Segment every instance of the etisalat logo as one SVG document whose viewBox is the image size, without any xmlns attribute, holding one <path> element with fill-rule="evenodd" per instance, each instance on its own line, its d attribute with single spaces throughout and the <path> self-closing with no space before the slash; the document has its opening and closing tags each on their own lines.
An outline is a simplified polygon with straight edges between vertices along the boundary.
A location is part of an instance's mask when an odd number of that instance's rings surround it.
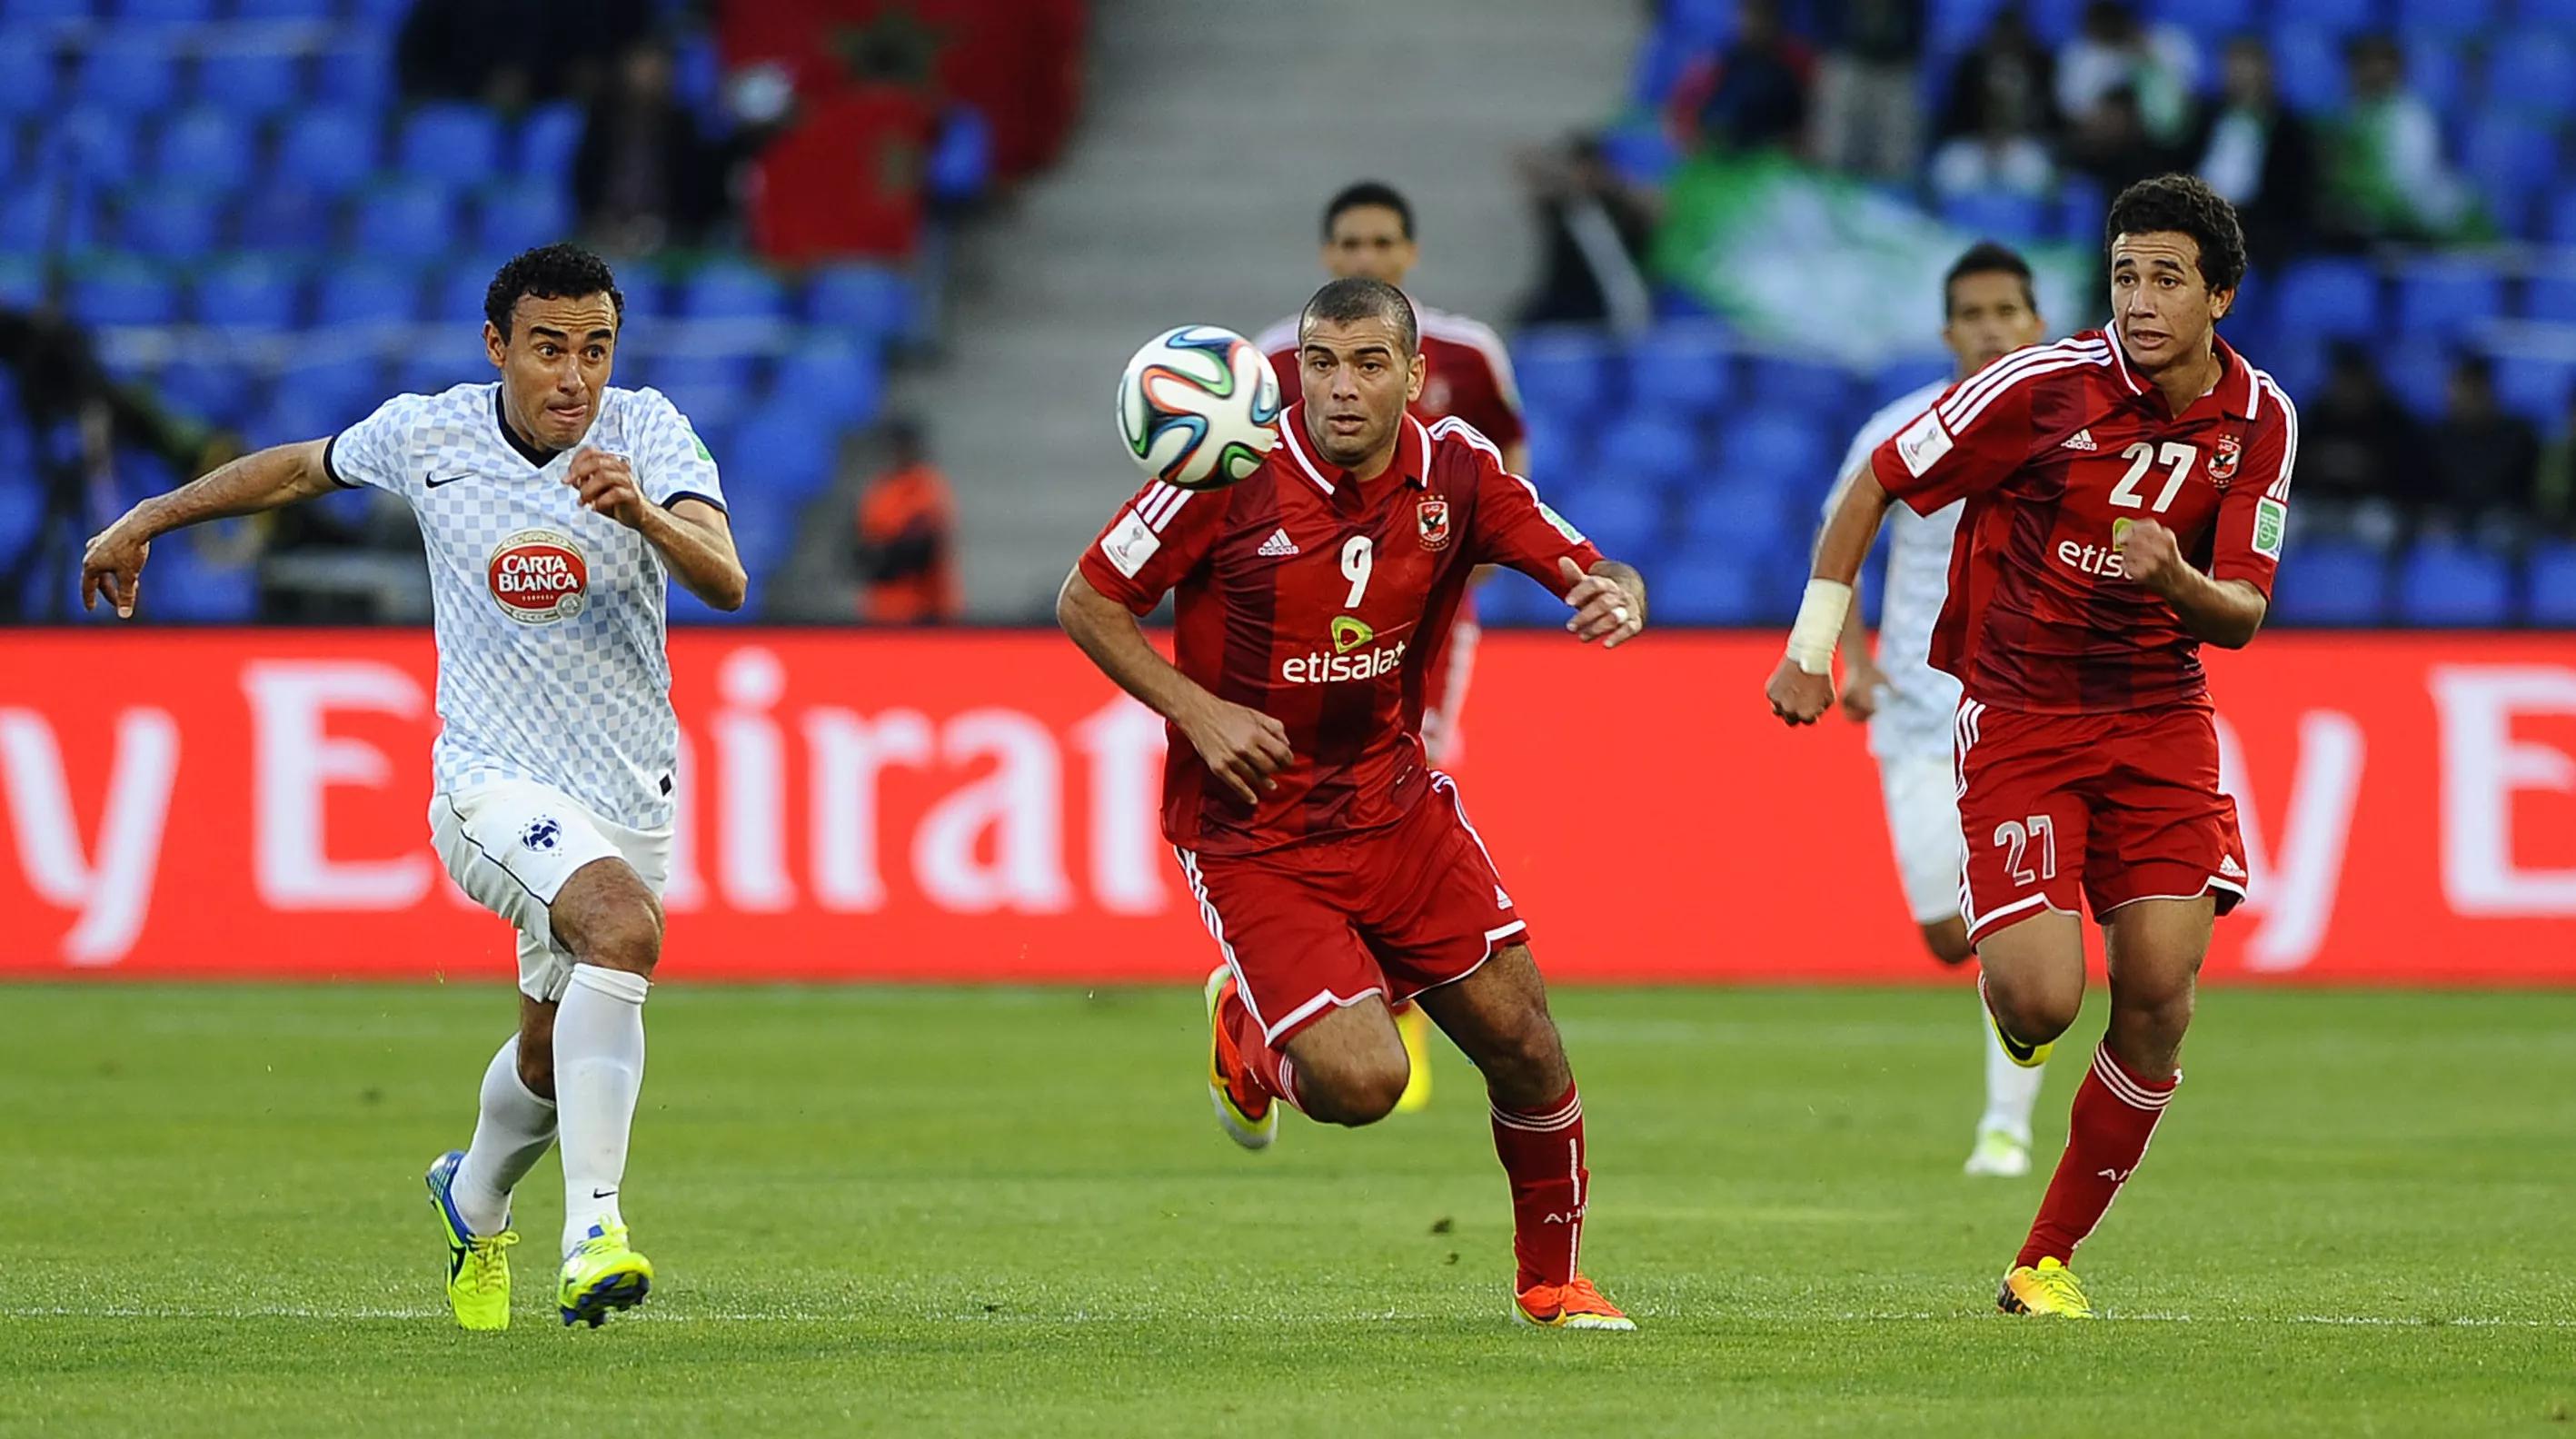
<svg viewBox="0 0 2576 1439">
<path fill-rule="evenodd" d="M 1339 615 L 1330 622 L 1329 631 L 1333 652 L 1330 656 L 1319 652 L 1289 658 L 1281 664 L 1281 677 L 1286 683 L 1301 684 L 1377 679 L 1400 667 L 1408 646 L 1401 640 L 1389 645 L 1366 649 L 1378 639 L 1372 627 L 1354 615 Z"/>
</svg>

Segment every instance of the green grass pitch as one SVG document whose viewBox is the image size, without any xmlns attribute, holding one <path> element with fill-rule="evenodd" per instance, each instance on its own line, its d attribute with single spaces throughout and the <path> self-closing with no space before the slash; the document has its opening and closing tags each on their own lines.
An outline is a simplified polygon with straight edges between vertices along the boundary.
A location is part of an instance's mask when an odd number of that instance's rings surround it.
<svg viewBox="0 0 2576 1439">
<path fill-rule="evenodd" d="M 2189 1077 L 2142 1171 L 2077 1266 L 2114 1321 L 2087 1326 L 1999 1318 L 1990 1297 L 2044 1181 L 1966 1181 L 1958 1173 L 1979 1098 L 1974 1001 L 1965 987 L 1920 991 L 1563 990 L 1557 1002 L 1585 1091 L 1594 1182 L 1585 1264 L 1644 1325 L 1637 1335 L 1532 1333 L 1507 1322 L 1508 1216 L 1473 1076 L 1445 1053 L 1434 1112 L 1354 1133 L 1291 1121 L 1268 1155 L 1235 1151 L 1206 1112 L 1196 994 L 1182 990 L 695 989 L 674 982 L 656 994 L 627 1213 L 661 1277 L 649 1306 L 596 1332 L 559 1327 L 547 1261 L 561 1209 L 553 1159 L 522 1190 L 516 1327 L 498 1337 L 454 1331 L 438 1288 L 443 1258 L 418 1173 L 467 1136 L 475 1078 L 513 1013 L 506 988 L 0 988 L 0 1435 L 163 1434 L 1371 1434 L 2575 1434 L 2576 995 L 2210 992 L 2186 1058 Z M 2101 1009 L 2098 992 L 2041 1104 L 2040 1143 L 2051 1157 Z"/>
</svg>

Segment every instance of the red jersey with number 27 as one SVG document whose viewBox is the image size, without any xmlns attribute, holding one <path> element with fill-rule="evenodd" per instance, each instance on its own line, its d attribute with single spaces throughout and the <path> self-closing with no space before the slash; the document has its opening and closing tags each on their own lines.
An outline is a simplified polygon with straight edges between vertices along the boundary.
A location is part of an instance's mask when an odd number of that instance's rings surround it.
<svg viewBox="0 0 2576 1439">
<path fill-rule="evenodd" d="M 2214 388 L 2177 416 L 2128 362 L 2112 332 L 2092 331 L 2007 355 L 1951 388 L 1933 407 L 1872 454 L 1873 474 L 1889 492 L 1925 515 L 1964 499 L 1946 601 L 1932 639 L 1931 662 L 1961 680 L 1967 697 L 2007 710 L 2063 714 L 2111 713 L 2198 701 L 2208 690 L 2195 639 L 2165 600 L 2125 577 L 2118 542 L 2130 523 L 2151 518 L 2174 532 L 2183 557 L 2216 580 L 2247 580 L 2269 598 L 2283 546 L 2298 433 L 2296 411 L 2276 382 L 2219 341 L 2220 376 Z"/>
<path fill-rule="evenodd" d="M 1391 825 L 1423 798 L 1429 773 L 1418 735 L 1431 639 L 1446 632 L 1477 564 L 1509 564 L 1563 595 L 1562 558 L 1586 571 L 1601 558 L 1594 546 L 1542 503 L 1529 482 L 1505 472 L 1494 444 L 1465 422 L 1404 420 L 1389 469 L 1364 483 L 1320 457 L 1305 432 L 1302 403 L 1281 416 L 1279 443 L 1262 469 L 1231 488 L 1193 492 L 1150 481 L 1078 561 L 1085 581 L 1141 616 L 1176 589 L 1175 664 L 1218 698 L 1268 714 L 1282 723 L 1295 758 L 1256 807 L 1245 805 L 1176 728 L 1168 732 L 1163 825 L 1172 844 L 1214 855 L 1254 853 L 1310 838 Z"/>
</svg>

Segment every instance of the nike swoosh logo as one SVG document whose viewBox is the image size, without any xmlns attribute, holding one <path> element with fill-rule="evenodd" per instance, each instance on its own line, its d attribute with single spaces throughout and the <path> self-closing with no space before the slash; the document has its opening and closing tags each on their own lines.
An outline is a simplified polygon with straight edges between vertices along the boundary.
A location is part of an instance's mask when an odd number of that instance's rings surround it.
<svg viewBox="0 0 2576 1439">
<path fill-rule="evenodd" d="M 592 1195 L 594 1199 L 609 1197 L 616 1194 L 618 1190 L 614 1188 L 600 1189 L 595 1188 Z"/>
<path fill-rule="evenodd" d="M 447 476 L 427 478 L 425 482 L 425 488 L 433 489 L 449 484 L 468 479 L 473 478 L 471 473 L 460 473 Z"/>
</svg>

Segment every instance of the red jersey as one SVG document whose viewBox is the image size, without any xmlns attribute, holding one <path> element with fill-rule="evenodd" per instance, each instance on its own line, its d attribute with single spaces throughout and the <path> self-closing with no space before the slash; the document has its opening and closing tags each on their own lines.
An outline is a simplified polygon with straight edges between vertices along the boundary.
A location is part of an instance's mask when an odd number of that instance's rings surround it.
<svg viewBox="0 0 2576 1439">
<path fill-rule="evenodd" d="M 1429 639 L 1446 633 L 1477 564 L 1509 564 L 1563 595 L 1559 561 L 1570 556 L 1585 571 L 1601 559 L 1596 548 L 1540 501 L 1533 485 L 1504 471 L 1495 445 L 1460 420 L 1404 421 L 1390 468 L 1363 484 L 1321 458 L 1306 435 L 1302 403 L 1280 418 L 1281 441 L 1260 471 L 1226 489 L 1194 492 L 1150 481 L 1078 561 L 1087 583 L 1141 615 L 1177 589 L 1176 665 L 1210 693 L 1280 720 L 1295 757 L 1256 807 L 1245 807 L 1176 728 L 1169 731 L 1163 809 L 1165 834 L 1177 846 L 1214 855 L 1254 853 L 1318 836 L 1383 827 L 1403 818 L 1427 790 L 1428 769 L 1418 732 L 1428 677 Z"/>
<path fill-rule="evenodd" d="M 2109 331 L 2087 331 L 2059 343 L 2016 351 L 1951 387 L 1933 407 L 1872 454 L 1873 473 L 1888 491 L 1925 515 L 1964 498 L 1946 600 L 1932 638 L 1931 663 L 1961 680 L 1968 697 L 2008 710 L 2061 714 L 2118 712 L 2196 701 L 2207 693 L 2196 640 L 2165 601 L 2124 577 L 2117 540 L 2133 519 L 2154 519 L 2175 533 L 2183 557 L 2217 580 L 2247 580 L 2269 598 L 2283 545 L 2297 438 L 2296 410 L 2274 380 L 2219 341 L 2220 378 L 2211 392 L 2173 416 L 2161 393 L 2135 373 Z"/>
<path fill-rule="evenodd" d="M 1416 305 L 1420 352 L 1427 363 L 1422 396 L 1409 407 L 1412 414 L 1427 423 L 1446 416 L 1465 420 L 1498 446 L 1507 447 L 1523 440 L 1525 432 L 1520 399 L 1507 351 L 1496 332 L 1479 321 Z M 1302 395 L 1302 369 L 1298 347 L 1298 317 L 1292 316 L 1265 330 L 1254 343 L 1270 360 L 1282 382 L 1285 398 L 1293 402 Z"/>
</svg>

